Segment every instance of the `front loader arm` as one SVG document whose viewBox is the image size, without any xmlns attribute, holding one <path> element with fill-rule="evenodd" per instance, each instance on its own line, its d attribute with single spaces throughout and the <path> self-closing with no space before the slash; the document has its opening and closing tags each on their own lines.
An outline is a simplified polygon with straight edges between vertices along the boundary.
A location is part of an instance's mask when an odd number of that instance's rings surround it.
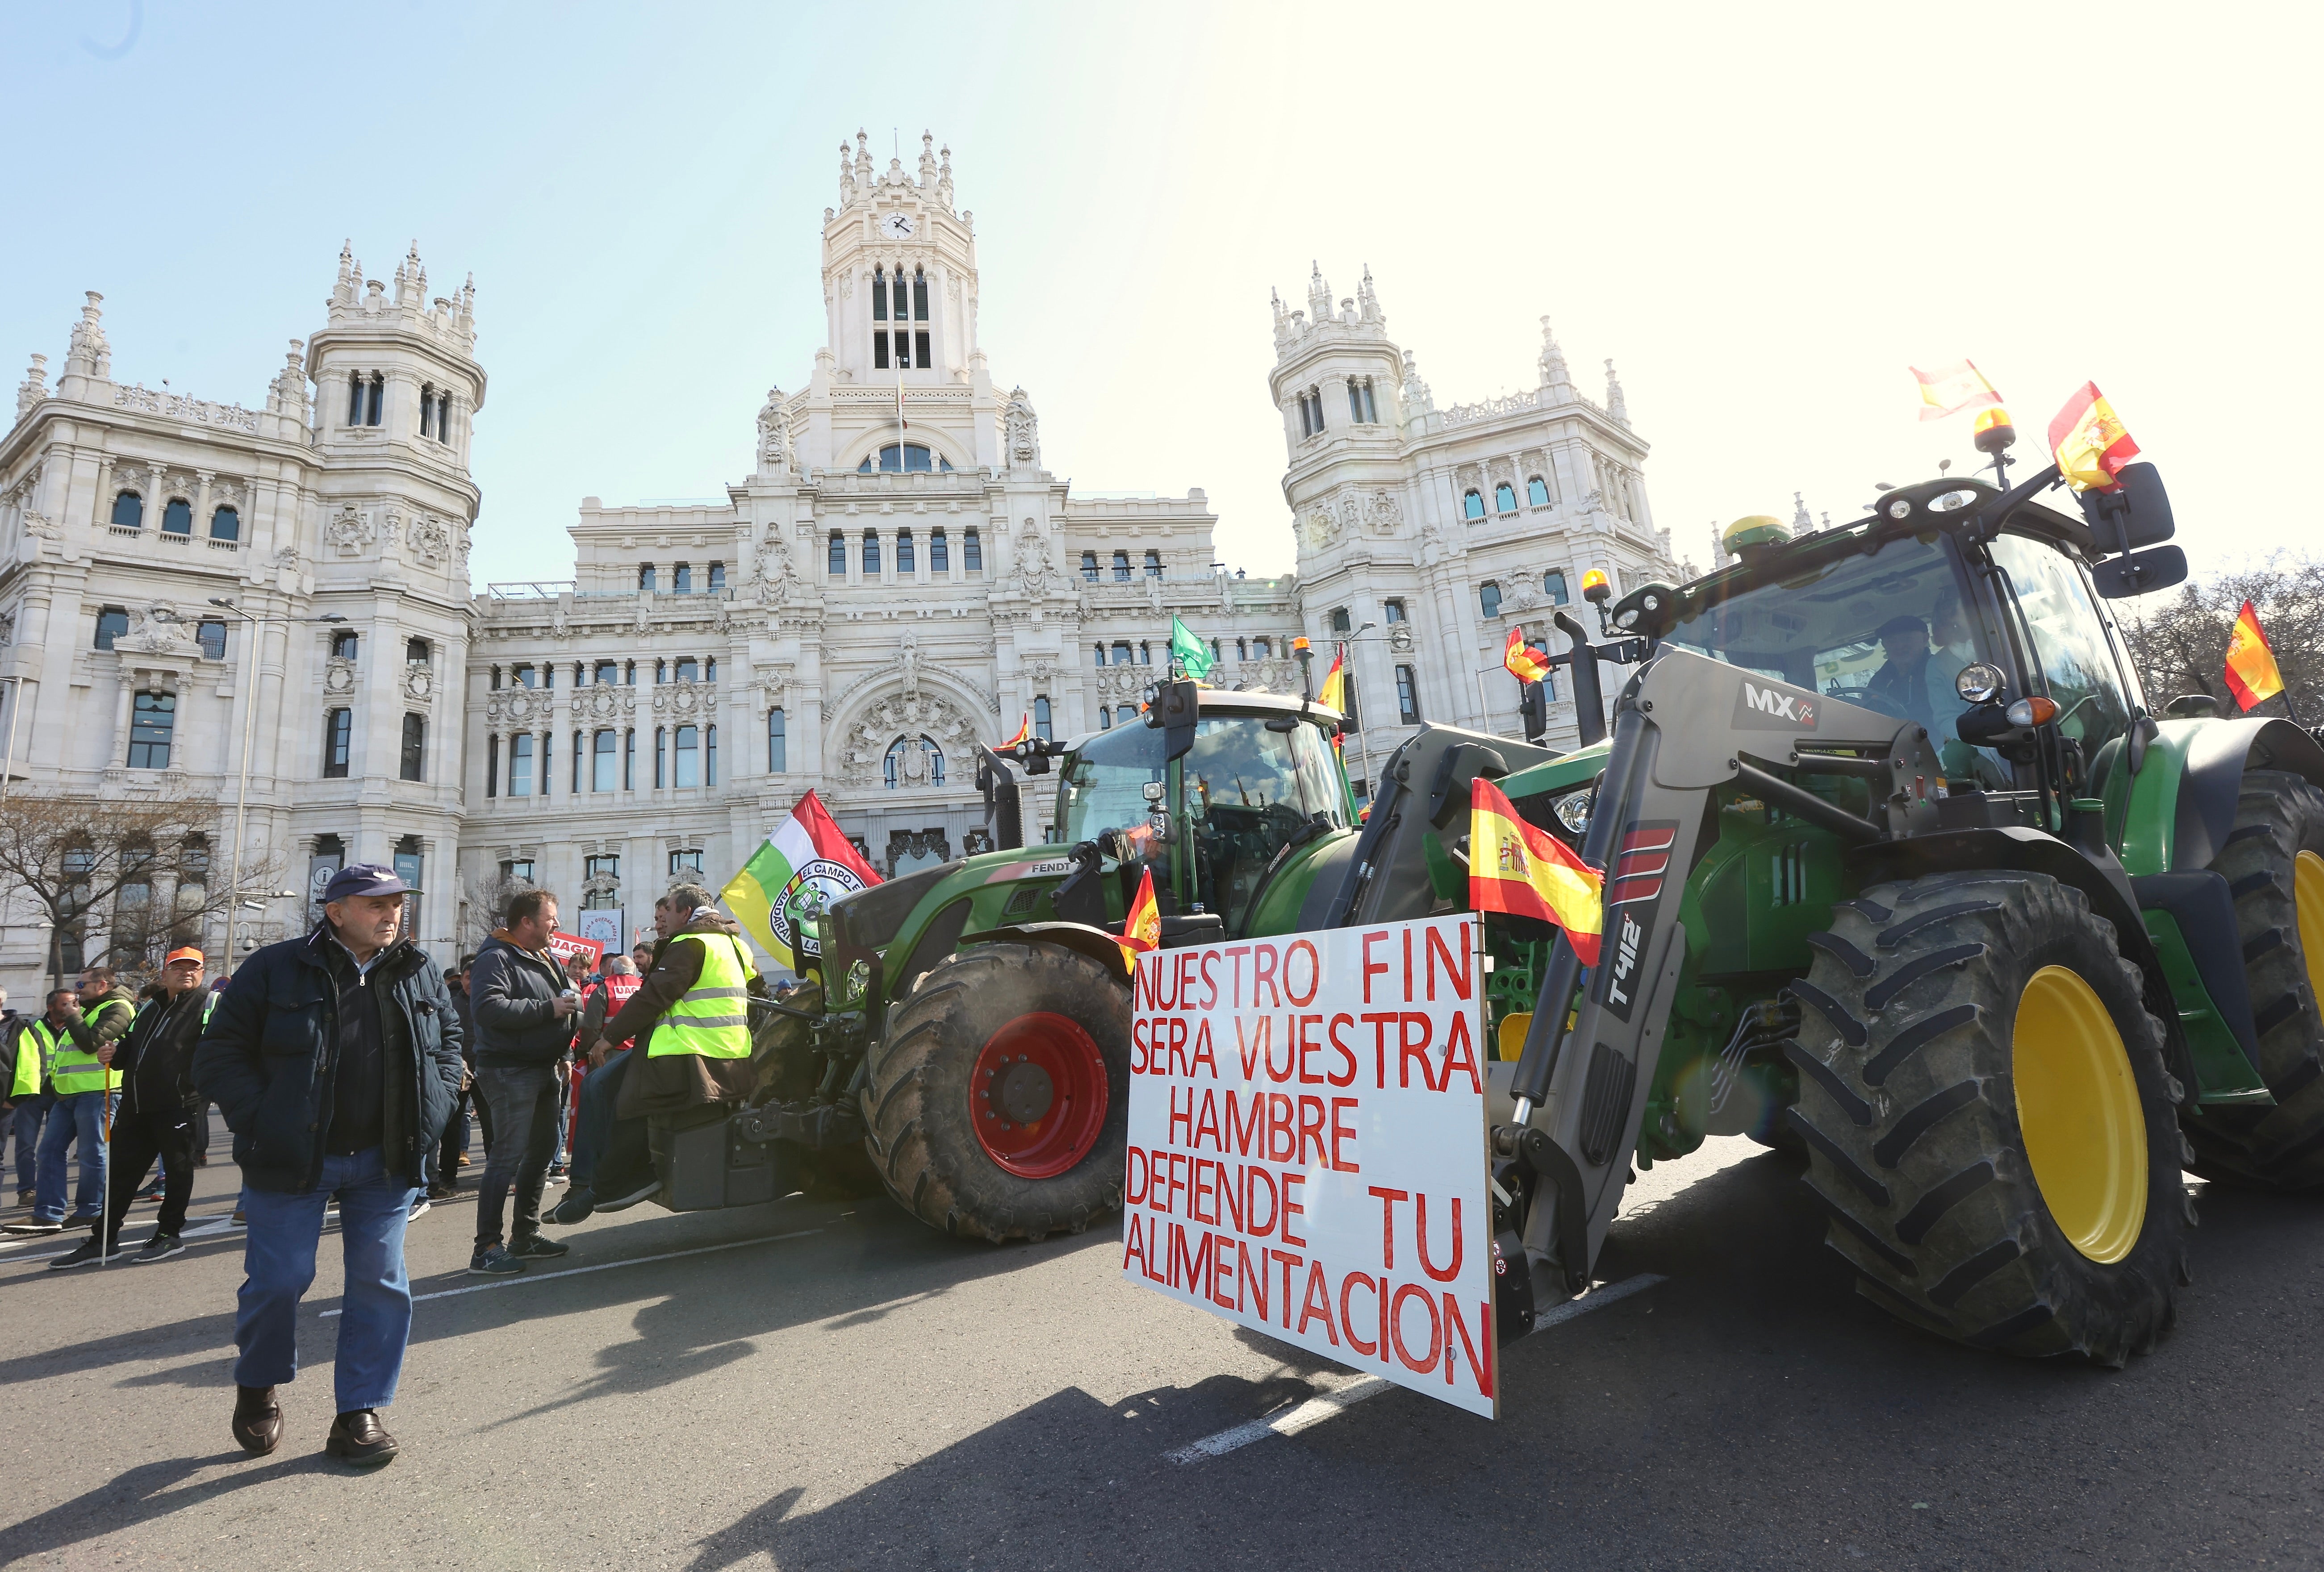
<svg viewBox="0 0 2324 1572">
<path fill-rule="evenodd" d="M 1513 1077 L 1514 1118 L 1493 1133 L 1500 1174 L 1516 1180 L 1531 1305 L 1554 1304 L 1583 1288 L 1619 1203 L 1686 953 L 1679 897 L 1701 855 L 1712 792 L 1731 786 L 1848 838 L 1866 843 L 1934 829 L 1941 772 L 1923 727 L 1678 649 L 1665 647 L 1636 676 L 1617 702 L 1612 746 L 1582 856 L 1604 873 L 1604 921 L 1599 966 L 1584 971 L 1564 936 L 1559 936 Z M 1785 778 L 1788 772 L 1865 779 L 1873 816 L 1859 815 Z"/>
</svg>

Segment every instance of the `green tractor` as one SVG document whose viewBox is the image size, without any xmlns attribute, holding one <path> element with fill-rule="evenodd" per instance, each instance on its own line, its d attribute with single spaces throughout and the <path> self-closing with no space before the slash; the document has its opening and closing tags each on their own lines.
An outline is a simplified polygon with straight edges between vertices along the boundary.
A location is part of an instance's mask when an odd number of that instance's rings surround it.
<svg viewBox="0 0 2324 1572">
<path fill-rule="evenodd" d="M 2180 1171 L 2289 1192 L 2324 1188 L 2324 747 L 2288 721 L 2152 714 L 2107 606 L 2185 577 L 2162 483 L 2143 463 L 2070 514 L 2039 504 L 2054 467 L 2008 491 L 1959 478 L 1886 491 L 1868 518 L 1792 541 L 1764 531 L 1730 568 L 1682 587 L 1650 584 L 1599 610 L 1598 639 L 1559 613 L 1585 746 L 1570 754 L 1452 727 L 1425 726 L 1388 758 L 1360 825 L 1331 742 L 1342 717 L 1305 699 L 1160 684 L 1143 725 L 979 759 L 997 849 L 835 901 L 822 924 L 827 994 L 770 1017 L 759 1032 L 760 1089 L 748 1106 L 654 1134 L 671 1207 L 763 1200 L 798 1183 L 880 1186 L 933 1226 L 995 1242 L 1087 1228 L 1120 1207 L 1129 1061 L 1129 971 L 1115 935 L 1140 875 L 1153 873 L 1166 948 L 1467 911 L 1470 783 L 1482 776 L 1606 875 L 1600 964 L 1585 969 L 1562 933 L 1518 918 L 1486 917 L 1492 1163 L 1504 1338 L 1584 1289 L 1632 1171 L 1737 1133 L 1797 1152 L 1863 1294 L 1913 1324 L 1981 1347 L 2120 1363 L 2169 1327 L 2192 1216 Z M 1019 773 L 1045 774 L 1058 763 L 1057 843 L 1021 846 Z M 1636 667 L 1606 718 L 1596 680 L 1601 661 Z"/>
</svg>

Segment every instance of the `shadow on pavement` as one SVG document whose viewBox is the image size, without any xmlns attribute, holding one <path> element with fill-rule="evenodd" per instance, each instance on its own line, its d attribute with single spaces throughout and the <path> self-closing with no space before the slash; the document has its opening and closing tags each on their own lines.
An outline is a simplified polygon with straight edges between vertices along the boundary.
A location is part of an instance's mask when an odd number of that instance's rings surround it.
<svg viewBox="0 0 2324 1572">
<path fill-rule="evenodd" d="M 359 1473 L 315 1451 L 255 1462 L 236 1447 L 210 1456 L 161 1460 L 139 1465 L 78 1495 L 22 1521 L 0 1528 L 0 1566 L 19 1565 L 34 1556 L 64 1549 L 100 1533 L 112 1534 L 136 1528 L 181 1510 L 292 1476 L 325 1473 L 350 1475 Z M 197 1484 L 192 1477 L 205 1470 L 241 1462 L 252 1463 L 245 1471 Z"/>
</svg>

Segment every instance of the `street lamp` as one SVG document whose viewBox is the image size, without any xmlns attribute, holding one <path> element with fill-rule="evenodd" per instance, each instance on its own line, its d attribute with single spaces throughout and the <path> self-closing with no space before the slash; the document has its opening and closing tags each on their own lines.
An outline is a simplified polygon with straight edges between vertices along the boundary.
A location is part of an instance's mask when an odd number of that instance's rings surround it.
<svg viewBox="0 0 2324 1572">
<path fill-rule="evenodd" d="M 244 894 L 241 889 L 246 817 L 246 800 L 254 723 L 257 681 L 255 636 L 245 656 L 246 687 L 232 858 L 231 897 L 227 905 L 224 949 L 226 966 L 231 970 L 236 960 L 234 946 L 235 927 Z M 328 614 L 314 617 L 261 617 L 246 612 L 231 597 L 208 597 L 208 604 L 231 613 L 254 627 L 264 622 L 342 624 L 348 620 L 341 615 Z"/>
</svg>

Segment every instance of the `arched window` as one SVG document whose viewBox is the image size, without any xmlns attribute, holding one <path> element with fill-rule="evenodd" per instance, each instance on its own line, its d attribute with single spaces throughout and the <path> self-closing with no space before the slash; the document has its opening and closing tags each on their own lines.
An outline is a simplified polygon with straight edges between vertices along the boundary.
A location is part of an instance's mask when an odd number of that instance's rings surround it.
<svg viewBox="0 0 2324 1572">
<path fill-rule="evenodd" d="M 948 460 L 921 444 L 889 444 L 879 449 L 875 468 L 881 473 L 954 473 Z M 872 473 L 875 467 L 874 458 L 868 455 L 859 465 L 858 473 Z"/>
<path fill-rule="evenodd" d="M 1117 724 L 1127 725 L 1136 723 L 1139 717 L 1139 707 L 1133 704 L 1124 704 L 1117 707 L 1116 711 Z"/>
<path fill-rule="evenodd" d="M 422 384 L 420 410 L 419 434 L 424 438 L 432 438 L 435 434 L 435 419 L 436 397 L 432 384 Z"/>
<path fill-rule="evenodd" d="M 1488 581 L 1480 587 L 1479 594 L 1480 608 L 1483 616 L 1489 619 L 1499 617 L 1502 596 L 1500 587 L 1495 582 Z"/>
<path fill-rule="evenodd" d="M 883 327 L 873 331 L 873 364 L 876 368 L 889 368 L 891 364 L 897 369 L 927 368 L 932 364 L 928 331 L 916 325 L 929 321 L 927 282 L 924 269 L 916 268 L 908 282 L 900 266 L 890 276 L 883 266 L 876 268 L 872 283 L 872 320 L 900 325 L 892 329 Z"/>
<path fill-rule="evenodd" d="M 768 770 L 770 773 L 784 773 L 787 770 L 787 725 L 784 708 L 778 707 L 770 710 L 768 725 Z"/>
<path fill-rule="evenodd" d="M 1414 668 L 1408 665 L 1398 665 L 1396 669 L 1396 676 L 1400 723 L 1406 725 L 1419 725 L 1422 719 Z"/>
<path fill-rule="evenodd" d="M 675 663 L 674 680 L 680 682 L 694 682 L 699 680 L 700 673 L 698 662 L 694 657 L 678 658 Z"/>
<path fill-rule="evenodd" d="M 1097 717 L 1102 730 L 1111 730 L 1112 724 L 1110 708 L 1104 706 L 1099 706 L 1097 711 Z"/>
<path fill-rule="evenodd" d="M 664 787 L 666 781 L 664 758 L 667 737 L 667 728 L 658 726 L 654 730 L 652 781 L 654 789 L 659 790 Z"/>
<path fill-rule="evenodd" d="M 346 424 L 352 426 L 362 424 L 367 381 L 365 375 L 359 372 L 350 373 L 349 385 L 350 396 Z"/>
<path fill-rule="evenodd" d="M 594 665 L 592 680 L 596 686 L 611 686 L 619 684 L 619 664 L 612 661 L 600 661 Z"/>
<path fill-rule="evenodd" d="M 700 731 L 696 726 L 679 726 L 675 730 L 673 785 L 680 789 L 700 786 Z"/>
<path fill-rule="evenodd" d="M 1126 641 L 1116 641 L 1111 647 L 1111 663 L 1118 666 L 1130 664 L 1132 661 L 1130 646 Z"/>
<path fill-rule="evenodd" d="M 1383 601 L 1383 621 L 1391 625 L 1403 623 L 1406 620 L 1406 604 L 1402 598 L 1389 598 Z"/>
<path fill-rule="evenodd" d="M 717 680 L 717 664 L 715 656 L 706 658 L 702 680 L 708 683 L 715 683 Z"/>
<path fill-rule="evenodd" d="M 327 779 L 343 779 L 348 776 L 351 763 L 352 711 L 345 707 L 334 707 L 326 712 L 322 775 Z M 512 739 L 511 795 L 522 795 L 528 792 L 531 739 L 528 735 Z M 518 786 L 513 763 L 516 752 L 513 743 L 523 744 L 527 786 Z"/>
<path fill-rule="evenodd" d="M 1272 645 L 1269 638 L 1262 636 L 1254 640 L 1252 647 L 1256 658 L 1262 661 L 1270 659 L 1272 654 Z"/>
<path fill-rule="evenodd" d="M 133 530 L 142 528 L 143 501 L 139 494 L 130 490 L 124 490 L 117 494 L 112 511 L 110 521 L 113 527 Z"/>
<path fill-rule="evenodd" d="M 653 679 L 655 685 L 663 685 L 669 680 L 668 661 L 658 659 L 654 663 Z"/>
<path fill-rule="evenodd" d="M 1563 606 L 1569 604 L 1569 596 L 1565 576 L 1562 570 L 1552 569 L 1545 572 L 1543 581 L 1544 595 L 1554 605 Z"/>
<path fill-rule="evenodd" d="M 726 587 L 726 570 L 723 562 L 713 562 L 708 565 L 707 575 L 707 589 L 714 594 L 723 592 Z"/>
<path fill-rule="evenodd" d="M 94 649 L 107 651 L 114 649 L 116 638 L 128 632 L 129 621 L 125 608 L 107 606 L 101 609 L 97 617 Z"/>
<path fill-rule="evenodd" d="M 1143 568 L 1147 578 L 1158 578 L 1163 576 L 1163 568 L 1160 554 L 1157 550 L 1147 550 L 1143 555 Z"/>
<path fill-rule="evenodd" d="M 617 735 L 613 728 L 596 730 L 592 739 L 591 758 L 591 789 L 593 792 L 612 792 L 617 789 Z"/>
<path fill-rule="evenodd" d="M 942 787 L 945 783 L 945 759 L 940 748 L 932 738 L 924 734 L 917 736 L 904 735 L 894 739 L 883 760 L 883 781 L 889 789 L 915 789 L 924 787 Z"/>
<path fill-rule="evenodd" d="M 1112 554 L 1112 577 L 1116 582 L 1129 582 L 1131 578 L 1130 559 L 1127 551 L 1117 550 Z"/>
<path fill-rule="evenodd" d="M 332 633 L 329 652 L 332 658 L 351 661 L 356 659 L 359 649 L 359 636 L 353 632 L 338 631 Z M 533 687 L 531 666 L 518 668 L 523 686 Z"/>
<path fill-rule="evenodd" d="M 1517 511 L 1517 501 L 1515 488 L 1508 483 L 1503 482 L 1497 485 L 1495 492 L 1495 505 L 1498 513 L 1509 513 Z"/>
<path fill-rule="evenodd" d="M 827 574 L 831 578 L 844 578 L 847 571 L 846 548 L 843 533 L 836 529 L 829 532 Z"/>
<path fill-rule="evenodd" d="M 222 661 L 225 657 L 227 632 L 226 621 L 221 618 L 205 618 L 197 623 L 196 639 L 207 658 Z"/>
<path fill-rule="evenodd" d="M 706 787 L 715 787 L 717 780 L 718 727 L 713 723 L 705 728 L 704 745 L 704 783 Z"/>
<path fill-rule="evenodd" d="M 1033 723 L 1035 735 L 1045 741 L 1053 740 L 1052 707 L 1050 699 L 1045 695 L 1039 695 L 1035 698 L 1033 705 Z"/>
<path fill-rule="evenodd" d="M 861 565 L 862 575 L 867 580 L 879 577 L 882 570 L 881 545 L 878 532 L 867 529 L 862 535 Z"/>
<path fill-rule="evenodd" d="M 936 528 L 931 532 L 929 546 L 930 569 L 933 574 L 949 574 L 949 553 L 946 532 L 942 528 Z"/>
<path fill-rule="evenodd" d="M 1322 433 L 1325 428 L 1323 405 L 1319 389 L 1312 387 L 1299 396 L 1302 438 L 1309 438 Z"/>
<path fill-rule="evenodd" d="M 174 726 L 176 695 L 140 692 L 134 695 L 126 761 L 128 768 L 161 770 L 169 766 Z"/>
<path fill-rule="evenodd" d="M 680 595 L 692 593 L 692 571 L 690 562 L 679 561 L 673 566 L 673 593 Z"/>
<path fill-rule="evenodd" d="M 1239 661 L 1244 661 L 1250 658 L 1246 640 L 1242 638 L 1237 638 L 1237 658 Z"/>
<path fill-rule="evenodd" d="M 371 428 L 382 425 L 384 380 L 383 373 L 373 373 L 367 383 L 364 423 Z"/>
<path fill-rule="evenodd" d="M 900 575 L 917 575 L 917 551 L 912 532 L 908 528 L 898 530 L 895 547 L 896 570 Z"/>
<path fill-rule="evenodd" d="M 240 522 L 238 510 L 230 505 L 222 505 L 214 510 L 209 530 L 209 539 L 231 542 L 238 541 Z"/>
<path fill-rule="evenodd" d="M 1106 664 L 1106 655 L 1104 644 L 1101 642 L 1093 644 L 1093 663 L 1101 668 Z"/>
<path fill-rule="evenodd" d="M 190 536 L 192 529 L 192 518 L 191 504 L 183 498 L 171 498 L 165 505 L 161 532 L 171 535 Z"/>
<path fill-rule="evenodd" d="M 1139 661 L 1141 665 L 1151 665 L 1151 652 L 1150 642 L 1141 641 L 1139 646 Z"/>
<path fill-rule="evenodd" d="M 1094 550 L 1084 550 L 1081 555 L 1081 572 L 1085 580 L 1093 583 L 1099 581 L 1100 572 L 1097 556 Z"/>
<path fill-rule="evenodd" d="M 1482 519 L 1485 515 L 1485 508 L 1481 494 L 1473 488 L 1464 493 L 1462 506 L 1464 518 L 1471 521 Z"/>
<path fill-rule="evenodd" d="M 964 564 L 965 571 L 970 574 L 981 574 L 982 568 L 980 534 L 976 528 L 969 528 L 964 531 Z"/>
<path fill-rule="evenodd" d="M 657 572 L 654 563 L 644 563 L 639 567 L 638 587 L 641 592 L 651 593 L 657 590 Z"/>
<path fill-rule="evenodd" d="M 418 713 L 407 713 L 403 719 L 400 750 L 400 778 L 405 781 L 424 781 L 426 718 Z"/>
<path fill-rule="evenodd" d="M 1351 631 L 1351 620 L 1349 609 L 1343 606 L 1332 609 L 1329 615 L 1330 630 L 1336 633 L 1345 633 Z"/>
<path fill-rule="evenodd" d="M 1550 494 L 1544 476 L 1536 475 L 1529 478 L 1527 484 L 1527 499 L 1528 506 L 1535 509 L 1547 508 L 1550 504 Z"/>
</svg>

